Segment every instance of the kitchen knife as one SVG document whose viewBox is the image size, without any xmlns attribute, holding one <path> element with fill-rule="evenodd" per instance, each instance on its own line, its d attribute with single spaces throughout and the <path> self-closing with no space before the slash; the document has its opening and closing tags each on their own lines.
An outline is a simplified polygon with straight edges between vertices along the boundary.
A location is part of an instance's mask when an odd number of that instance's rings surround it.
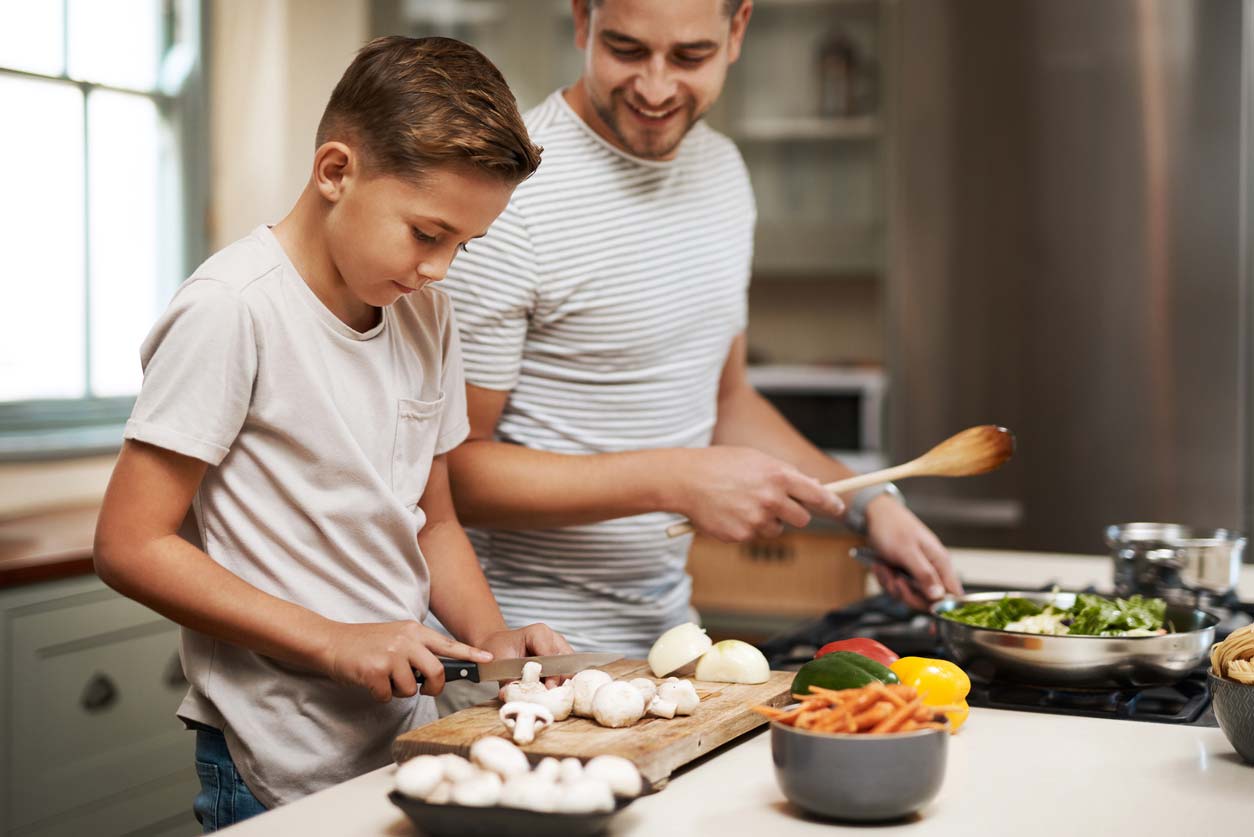
<svg viewBox="0 0 1254 837">
<path fill-rule="evenodd" d="M 615 653 L 578 653 L 576 654 L 500 659 L 484 663 L 441 658 L 446 681 L 467 680 L 475 682 L 511 680 L 521 678 L 524 665 L 529 662 L 540 662 L 542 677 L 576 674 L 584 669 L 607 665 L 622 659 L 624 655 Z M 420 685 L 424 680 L 423 675 L 415 670 L 415 675 Z"/>
</svg>

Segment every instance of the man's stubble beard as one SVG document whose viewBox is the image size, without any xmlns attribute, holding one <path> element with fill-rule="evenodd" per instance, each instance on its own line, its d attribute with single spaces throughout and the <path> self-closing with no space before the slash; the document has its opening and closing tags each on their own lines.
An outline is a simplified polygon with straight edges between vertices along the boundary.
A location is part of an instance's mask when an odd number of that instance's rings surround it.
<svg viewBox="0 0 1254 837">
<path fill-rule="evenodd" d="M 630 107 L 620 94 L 611 94 L 610 102 L 607 107 L 590 95 L 589 98 L 596 113 L 624 147 L 635 156 L 647 159 L 659 159 L 666 158 L 675 151 L 694 126 L 704 117 L 704 113 L 689 116 L 689 120 L 674 142 L 667 147 L 658 151 L 640 148 L 634 145 L 621 127 L 614 111 L 615 98 L 621 101 L 624 108 Z M 682 112 L 686 115 L 693 113 L 691 108 L 685 107 Z"/>
</svg>

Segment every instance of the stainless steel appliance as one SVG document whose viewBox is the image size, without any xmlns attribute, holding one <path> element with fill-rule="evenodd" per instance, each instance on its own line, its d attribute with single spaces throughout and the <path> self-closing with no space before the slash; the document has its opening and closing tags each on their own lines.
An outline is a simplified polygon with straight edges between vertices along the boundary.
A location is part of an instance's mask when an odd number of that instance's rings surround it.
<svg viewBox="0 0 1254 837">
<path fill-rule="evenodd" d="M 885 382 L 884 372 L 878 368 L 811 365 L 763 365 L 749 366 L 748 378 L 751 385 L 769 401 L 811 442 L 861 473 L 886 467 L 882 437 Z"/>
<path fill-rule="evenodd" d="M 1239 578 L 1242 558 L 1247 541 L 1245 537 L 1224 529 L 1202 530 L 1171 524 L 1138 522 L 1111 526 L 1106 529 L 1106 542 L 1113 555 L 1115 592 L 1122 597 L 1139 594 L 1164 598 L 1169 602 L 1204 609 L 1235 594 Z"/>
<path fill-rule="evenodd" d="M 1093 553 L 1102 550 L 1105 525 L 1117 520 L 1174 520 L 1200 527 L 1251 528 L 1251 447 L 1248 234 L 1253 202 L 1248 163 L 1254 156 L 1250 43 L 1254 3 L 1240 0 L 900 0 L 888 5 L 891 55 L 885 59 L 891 139 L 888 154 L 889 360 L 888 449 L 893 460 L 910 458 L 962 427 L 990 422 L 1012 427 L 1020 443 L 1015 461 L 998 473 L 972 480 L 917 480 L 902 485 L 912 505 L 949 544 Z"/>
</svg>

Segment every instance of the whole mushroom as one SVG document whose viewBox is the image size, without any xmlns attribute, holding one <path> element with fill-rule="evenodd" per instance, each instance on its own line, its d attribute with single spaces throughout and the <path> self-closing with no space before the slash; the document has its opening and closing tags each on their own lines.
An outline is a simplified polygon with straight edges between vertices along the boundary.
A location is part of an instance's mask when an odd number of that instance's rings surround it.
<svg viewBox="0 0 1254 837">
<path fill-rule="evenodd" d="M 556 810 L 564 813 L 589 813 L 614 810 L 615 804 L 612 791 L 605 781 L 585 777 L 571 784 L 563 786 Z"/>
<path fill-rule="evenodd" d="M 395 780 L 397 790 L 410 798 L 425 799 L 444 779 L 444 767 L 438 757 L 431 755 L 423 755 L 408 760 L 398 768 Z"/>
<path fill-rule="evenodd" d="M 470 748 L 470 757 L 472 762 L 479 767 L 493 772 L 505 779 L 528 773 L 530 769 L 530 764 L 526 756 L 516 745 L 505 739 L 493 735 L 483 737 L 475 741 Z"/>
<path fill-rule="evenodd" d="M 562 791 L 555 777 L 546 777 L 538 771 L 513 777 L 504 784 L 500 797 L 500 805 L 542 812 L 556 812 Z"/>
<path fill-rule="evenodd" d="M 494 772 L 482 770 L 473 777 L 454 784 L 451 791 L 451 801 L 457 804 L 466 806 L 485 807 L 496 805 L 500 800 L 503 784 L 501 778 Z"/>
<path fill-rule="evenodd" d="M 574 694 L 573 711 L 575 715 L 582 717 L 593 717 L 593 698 L 600 687 L 611 682 L 613 678 L 606 672 L 596 669 L 587 669 L 575 675 L 570 682 L 573 686 Z"/>
<path fill-rule="evenodd" d="M 639 720 L 645 713 L 645 701 L 640 692 L 627 681 L 613 681 L 603 685 L 596 691 L 593 701 L 593 715 L 597 723 L 603 726 L 613 728 L 630 726 Z"/>
<path fill-rule="evenodd" d="M 601 755 L 590 760 L 585 767 L 585 776 L 605 781 L 615 795 L 625 797 L 636 797 L 642 792 L 643 780 L 635 764 L 626 758 L 612 755 Z"/>
<path fill-rule="evenodd" d="M 536 734 L 553 723 L 554 719 L 549 709 L 541 705 L 526 701 L 517 701 L 504 704 L 499 711 L 499 718 L 512 733 L 514 742 L 521 745 L 530 744 L 534 739 Z"/>
</svg>

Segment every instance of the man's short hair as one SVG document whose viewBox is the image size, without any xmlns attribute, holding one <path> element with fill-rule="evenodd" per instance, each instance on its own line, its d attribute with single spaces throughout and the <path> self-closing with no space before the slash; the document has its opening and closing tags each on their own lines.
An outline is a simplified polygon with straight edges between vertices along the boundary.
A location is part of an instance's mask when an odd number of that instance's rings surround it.
<svg viewBox="0 0 1254 837">
<path fill-rule="evenodd" d="M 513 95 L 498 69 L 479 51 L 463 42 L 443 37 L 417 38 L 389 36 L 372 40 L 360 50 L 335 87 L 318 126 L 316 144 L 339 140 L 354 146 L 362 154 L 365 167 L 373 173 L 392 175 L 419 182 L 427 168 L 461 162 L 514 184 L 531 175 L 539 165 L 541 150 L 531 142 Z"/>
<path fill-rule="evenodd" d="M 732 17 L 739 9 L 744 0 L 723 0 L 723 6 L 725 14 L 728 18 Z M 600 6 L 604 0 L 584 0 L 586 8 L 590 11 L 593 8 Z"/>
</svg>

